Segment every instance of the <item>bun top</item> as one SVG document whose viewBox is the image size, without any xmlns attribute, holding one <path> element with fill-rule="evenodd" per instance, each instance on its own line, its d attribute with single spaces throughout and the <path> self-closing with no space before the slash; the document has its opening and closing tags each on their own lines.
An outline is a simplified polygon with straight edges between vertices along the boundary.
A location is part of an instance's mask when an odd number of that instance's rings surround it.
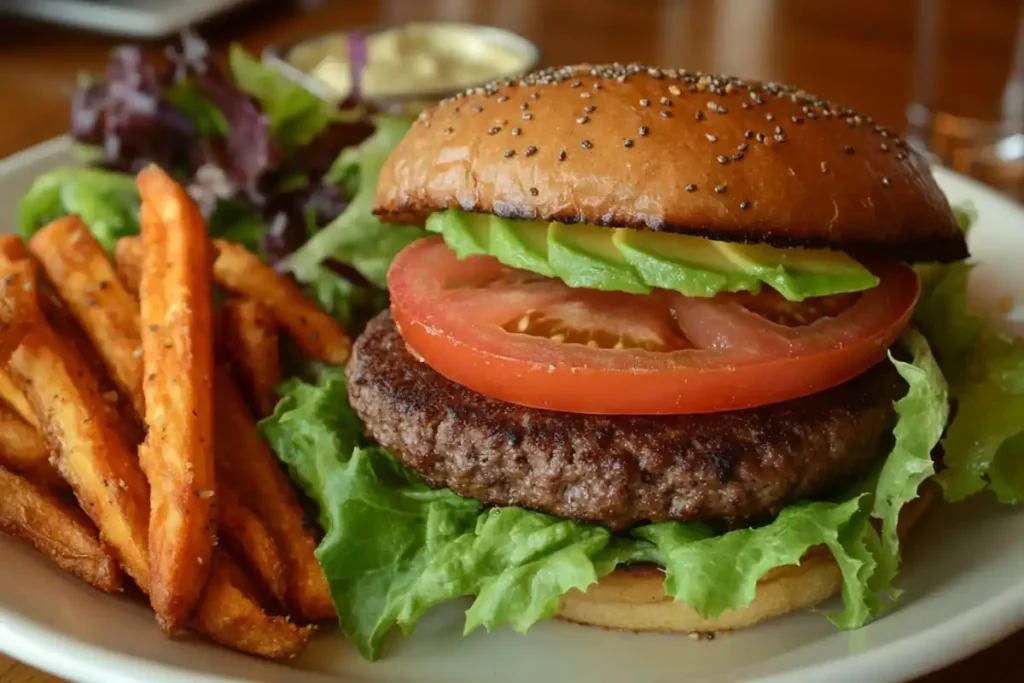
<svg viewBox="0 0 1024 683">
<path fill-rule="evenodd" d="M 430 213 L 449 208 L 495 214 L 505 217 L 594 224 L 698 235 L 723 240 L 838 249 L 865 256 L 914 261 L 951 261 L 967 257 L 966 242 L 946 199 L 934 181 L 926 161 L 889 130 L 852 111 L 788 86 L 635 65 L 578 66 L 544 70 L 518 80 L 497 82 L 448 99 L 421 115 L 381 170 L 374 212 L 387 221 L 422 224 Z"/>
</svg>

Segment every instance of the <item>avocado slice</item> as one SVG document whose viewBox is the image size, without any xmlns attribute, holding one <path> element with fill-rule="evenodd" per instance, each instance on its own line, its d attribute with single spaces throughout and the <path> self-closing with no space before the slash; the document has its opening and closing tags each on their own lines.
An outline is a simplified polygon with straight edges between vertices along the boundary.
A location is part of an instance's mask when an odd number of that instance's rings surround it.
<svg viewBox="0 0 1024 683">
<path fill-rule="evenodd" d="M 790 300 L 799 301 L 811 297 L 866 290 L 878 285 L 878 277 L 846 254 L 830 250 L 789 249 L 713 241 L 701 237 L 628 229 L 510 219 L 452 209 L 430 215 L 426 228 L 441 235 L 460 258 L 484 254 L 493 256 L 505 265 L 560 279 L 572 287 L 647 294 L 653 287 L 674 290 L 688 296 L 709 297 L 723 291 L 759 292 L 764 282 Z"/>
<path fill-rule="evenodd" d="M 538 273 L 550 277 L 555 277 L 555 272 L 549 263 L 548 235 L 549 231 L 549 224 L 537 221 L 511 221 L 494 217 L 490 224 L 490 246 L 491 254 L 504 264 L 513 267 Z"/>
<path fill-rule="evenodd" d="M 801 301 L 807 298 L 841 293 L 861 291 L 877 286 L 879 280 L 875 275 L 849 256 L 839 251 L 794 248 L 790 249 L 781 249 L 761 244 L 754 245 L 720 242 L 711 243 L 738 269 L 763 281 L 778 291 L 788 300 Z"/>
<path fill-rule="evenodd" d="M 553 222 L 548 229 L 548 260 L 557 277 L 572 287 L 639 293 L 648 293 L 651 288 L 611 241 L 612 229 L 583 224 L 569 225 Z"/>
<path fill-rule="evenodd" d="M 757 277 L 737 271 L 730 261 L 717 249 L 711 241 L 703 238 L 626 229 L 616 229 L 612 237 L 613 243 L 631 265 L 637 270 L 644 281 L 651 286 L 678 291 L 686 296 L 710 297 L 722 291 L 759 291 L 761 284 Z"/>
<path fill-rule="evenodd" d="M 456 254 L 460 259 L 475 255 L 486 255 L 490 253 L 489 246 L 489 215 L 450 210 L 430 215 L 426 222 L 425 229 L 442 235 L 446 243 Z"/>
</svg>

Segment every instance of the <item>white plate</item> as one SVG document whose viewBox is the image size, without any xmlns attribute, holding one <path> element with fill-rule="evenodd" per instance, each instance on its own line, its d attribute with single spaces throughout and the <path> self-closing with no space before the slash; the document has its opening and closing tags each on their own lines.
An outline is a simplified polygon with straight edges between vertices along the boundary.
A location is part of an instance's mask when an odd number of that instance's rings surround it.
<svg viewBox="0 0 1024 683">
<path fill-rule="evenodd" d="M 96 31 L 101 33 L 140 38 L 157 38 L 167 36 L 252 0 L 5 0 L 0 6 L 0 11 L 21 15 L 35 19 Z"/>
<path fill-rule="evenodd" d="M 906 590 L 901 609 L 859 631 L 838 633 L 822 616 L 803 612 L 752 629 L 701 643 L 680 636 L 624 634 L 554 622 L 541 624 L 524 637 L 505 630 L 460 638 L 463 605 L 451 605 L 431 613 L 412 637 L 394 643 L 384 661 L 368 664 L 334 631 L 318 634 L 307 653 L 289 669 L 196 642 L 170 642 L 160 634 L 146 606 L 101 594 L 57 570 L 32 551 L 0 538 L 0 651 L 71 680 L 93 683 L 134 683 L 142 680 L 164 683 L 249 681 L 303 683 L 329 681 L 463 681 L 584 680 L 594 683 L 630 681 L 715 681 L 756 680 L 762 683 L 814 681 L 896 681 L 919 675 L 971 654 L 1024 625 L 1024 509 L 1001 508 L 981 499 L 957 506 L 943 506 L 926 518 L 908 551 L 901 584 Z M 972 250 L 982 263 L 972 282 L 978 303 L 986 307 L 1011 294 L 1024 304 L 1024 275 L 1018 261 L 1024 250 L 1024 210 L 974 182 L 941 170 L 938 179 L 954 201 L 973 200 L 982 218 L 971 235 Z M 6 213 L 0 227 L 10 231 L 17 199 L 35 176 L 54 165 L 70 162 L 68 142 L 57 139 L 0 162 L 0 203 Z"/>
</svg>

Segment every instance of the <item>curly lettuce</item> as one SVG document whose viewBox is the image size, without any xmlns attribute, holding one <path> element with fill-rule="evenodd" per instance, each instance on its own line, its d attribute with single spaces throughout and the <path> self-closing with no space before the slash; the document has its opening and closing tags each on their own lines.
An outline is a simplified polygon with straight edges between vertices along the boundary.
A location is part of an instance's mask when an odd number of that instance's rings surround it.
<svg viewBox="0 0 1024 683">
<path fill-rule="evenodd" d="M 387 635 L 396 628 L 407 635 L 431 607 L 461 597 L 474 597 L 466 615 L 465 632 L 509 626 L 520 632 L 555 614 L 562 595 L 571 590 L 583 590 L 624 563 L 649 562 L 665 568 L 665 592 L 709 619 L 751 603 L 759 580 L 776 567 L 797 564 L 810 549 L 822 545 L 831 552 L 842 572 L 843 609 L 830 617 L 841 628 L 859 627 L 883 609 L 900 556 L 894 526 L 900 508 L 915 496 L 930 467 L 923 462 L 939 437 L 934 427 L 948 408 L 944 394 L 930 390 L 943 382 L 922 336 L 909 341 L 914 359 L 897 366 L 908 382 L 908 395 L 901 402 L 894 455 L 869 486 L 840 500 L 807 502 L 789 506 L 769 525 L 719 534 L 701 524 L 656 523 L 615 535 L 602 526 L 580 523 L 514 507 L 488 509 L 447 489 L 432 489 L 388 452 L 366 440 L 364 427 L 348 403 L 344 373 L 326 369 L 315 384 L 294 381 L 285 387 L 275 414 L 261 423 L 261 431 L 304 492 L 317 504 L 325 536 L 316 552 L 330 584 L 342 629 L 367 659 L 379 658 Z M 871 513 L 882 518 L 883 540 L 870 522 Z"/>
</svg>

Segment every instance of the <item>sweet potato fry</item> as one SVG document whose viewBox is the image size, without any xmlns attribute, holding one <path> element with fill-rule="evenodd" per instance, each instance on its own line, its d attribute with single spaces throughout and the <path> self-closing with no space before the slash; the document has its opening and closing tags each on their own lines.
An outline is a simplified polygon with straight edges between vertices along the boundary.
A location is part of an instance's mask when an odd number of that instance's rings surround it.
<svg viewBox="0 0 1024 683">
<path fill-rule="evenodd" d="M 7 370 L 22 389 L 42 425 L 42 433 L 63 477 L 71 486 L 82 507 L 102 532 L 102 536 L 127 573 L 144 589 L 149 585 L 148 561 L 145 554 L 149 488 L 128 448 L 114 426 L 93 373 L 65 339 L 59 338 L 40 312 L 34 280 L 34 270 L 19 262 L 3 270 L 9 271 L 0 281 L 0 344 L 13 349 L 4 360 Z M 28 324 L 28 330 L 13 342 L 11 320 Z"/>
<path fill-rule="evenodd" d="M 307 627 L 299 627 L 284 617 L 268 617 L 245 592 L 246 578 L 241 570 L 224 551 L 218 548 L 213 555 L 213 566 L 195 617 L 195 626 L 213 640 L 233 648 L 270 659 L 288 659 L 297 655 L 306 646 L 311 630 Z"/>
<path fill-rule="evenodd" d="M 142 275 L 143 247 L 141 238 L 132 236 L 120 238 L 115 245 L 114 254 L 114 261 L 116 270 L 124 287 L 137 296 L 140 287 Z"/>
<path fill-rule="evenodd" d="M 152 165 L 138 174 L 137 181 L 142 199 L 141 230 L 144 248 L 140 293 L 141 333 L 145 379 L 143 386 L 147 437 L 138 454 L 152 489 L 149 540 L 153 589 L 150 598 L 162 627 L 170 634 L 184 627 L 197 604 L 208 573 L 214 538 L 213 348 L 211 246 L 201 214 L 184 190 L 158 167 Z"/>
<path fill-rule="evenodd" d="M 144 415 L 142 384 L 143 369 L 138 306 L 135 298 L 123 286 L 104 250 L 77 216 L 67 216 L 54 221 L 36 233 L 29 242 L 29 249 L 40 263 L 63 303 L 96 349 L 122 395 L 128 398 L 138 417 Z"/>
<path fill-rule="evenodd" d="M 114 557 L 110 555 L 99 539 L 96 530 L 80 512 L 27 480 L 0 467 L 0 531 L 28 542 L 62 569 L 72 573 L 98 589 L 108 592 L 118 592 L 122 589 L 121 572 Z"/>
<path fill-rule="evenodd" d="M 7 354 L 0 353 L 0 361 L 24 388 L 27 399 L 44 422 L 42 432 L 51 450 L 58 455 L 58 468 L 71 486 L 83 510 L 99 528 L 103 539 L 122 567 L 148 595 L 151 589 L 148 554 L 149 488 L 137 461 L 110 422 L 109 413 L 103 410 L 95 376 L 74 350 L 55 334 L 39 311 L 30 264 L 17 264 L 10 268 L 0 268 L 0 349 L 9 349 Z M 252 599 L 238 589 L 231 576 L 238 573 L 229 560 L 214 563 L 192 626 L 213 640 L 248 653 L 275 658 L 294 656 L 305 644 L 309 632 L 281 619 L 266 616 Z"/>
<path fill-rule="evenodd" d="M 267 307 L 274 319 L 291 335 L 302 350 L 325 363 L 340 365 L 347 361 L 351 348 L 351 342 L 338 323 L 329 315 L 305 297 L 297 285 L 290 279 L 278 273 L 240 245 L 216 239 L 214 243 L 218 253 L 214 265 L 214 275 L 218 284 L 237 295 L 260 302 Z"/>
<path fill-rule="evenodd" d="M 15 384 L 13 380 L 5 370 L 0 369 L 0 400 L 16 412 L 25 422 L 38 429 L 38 424 L 35 415 L 23 393 Z"/>
<path fill-rule="evenodd" d="M 305 515 L 288 480 L 268 446 L 260 439 L 251 416 L 225 368 L 219 367 L 217 371 L 216 424 L 218 443 L 225 443 L 225 448 L 217 448 L 218 464 L 237 488 L 245 503 L 258 513 L 269 527 L 285 564 L 288 587 L 288 605 L 291 613 L 307 622 L 334 617 L 333 605 L 324 575 L 314 555 L 316 542 L 305 522 Z"/>
<path fill-rule="evenodd" d="M 279 355 L 279 338 L 275 323 L 264 305 L 256 301 L 232 298 L 225 301 L 221 309 L 221 336 L 224 349 L 236 380 L 244 389 L 255 415 L 262 418 L 271 414 L 278 400 L 276 389 L 283 383 Z"/>
<path fill-rule="evenodd" d="M 21 238 L 13 235 L 0 235 L 0 262 L 13 262 L 25 259 L 27 255 L 24 244 Z"/>
<path fill-rule="evenodd" d="M 50 462 L 48 449 L 38 431 L 19 417 L 15 412 L 4 405 L 0 405 L 0 464 L 13 472 L 23 476 L 35 484 L 52 491 L 63 491 L 67 489 L 67 485 Z"/>
<path fill-rule="evenodd" d="M 280 608 L 286 604 L 286 590 L 285 569 L 276 544 L 265 523 L 242 501 L 234 487 L 222 477 L 218 482 L 217 500 L 219 540 L 258 579 L 264 592 L 271 598 L 275 607 Z"/>
</svg>

